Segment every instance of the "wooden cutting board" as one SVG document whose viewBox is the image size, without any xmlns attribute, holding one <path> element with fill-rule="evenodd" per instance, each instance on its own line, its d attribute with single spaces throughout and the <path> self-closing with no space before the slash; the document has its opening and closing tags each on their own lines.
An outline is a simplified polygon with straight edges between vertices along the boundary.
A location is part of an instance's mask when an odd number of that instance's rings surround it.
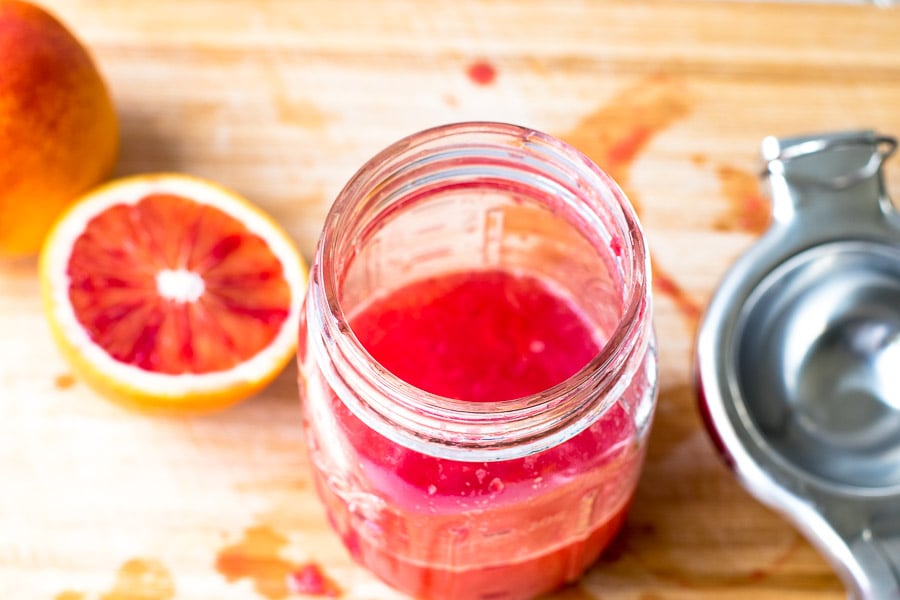
<svg viewBox="0 0 900 600">
<path fill-rule="evenodd" d="M 217 180 L 251 197 L 282 222 L 309 258 L 329 203 L 357 167 L 387 143 L 420 129 L 452 120 L 493 119 L 517 122 L 560 136 L 586 151 L 627 189 L 647 230 L 656 270 L 656 318 L 661 360 L 661 393 L 644 476 L 623 537 L 580 583 L 554 596 L 559 599 L 841 599 L 845 593 L 829 567 L 789 524 L 750 498 L 722 465 L 700 424 L 691 383 L 692 346 L 699 315 L 724 271 L 767 225 L 767 201 L 758 189 L 758 144 L 764 135 L 864 127 L 900 135 L 900 11 L 866 6 L 716 2 L 608 2 L 488 0 L 462 2 L 214 0 L 56 0 L 47 3 L 89 44 L 112 88 L 123 128 L 119 174 L 181 170 Z M 40 311 L 34 260 L 0 264 L 0 598 L 69 600 L 290 598 L 283 576 L 304 564 L 315 564 L 339 586 L 345 599 L 373 600 L 401 598 L 351 561 L 329 528 L 312 489 L 300 431 L 293 367 L 256 398 L 223 413 L 186 420 L 139 417 L 104 402 L 73 376 L 54 348 Z M 889 185 L 900 195 L 900 160 L 889 165 Z"/>
</svg>

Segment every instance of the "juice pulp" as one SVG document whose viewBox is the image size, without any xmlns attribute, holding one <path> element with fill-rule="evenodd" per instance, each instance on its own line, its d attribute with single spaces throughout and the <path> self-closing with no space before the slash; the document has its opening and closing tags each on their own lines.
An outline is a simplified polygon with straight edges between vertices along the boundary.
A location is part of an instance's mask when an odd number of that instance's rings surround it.
<svg viewBox="0 0 900 600">
<path fill-rule="evenodd" d="M 463 462 L 426 455 L 391 442 L 358 419 L 335 397 L 332 406 L 344 434 L 357 455 L 366 491 L 379 499 L 377 515 L 367 515 L 328 488 L 325 478 L 317 482 L 334 524 L 354 557 L 397 588 L 421 597 L 465 598 L 529 598 L 578 577 L 605 547 L 622 524 L 641 461 L 633 421 L 620 402 L 612 406 L 596 423 L 562 444 L 523 458 L 492 462 Z M 506 400 L 537 393 L 563 381 L 585 366 L 601 349 L 593 328 L 576 306 L 535 277 L 496 270 L 447 274 L 414 282 L 366 303 L 350 319 L 352 330 L 376 361 L 395 375 L 418 388 L 450 398 L 473 402 Z"/>
</svg>

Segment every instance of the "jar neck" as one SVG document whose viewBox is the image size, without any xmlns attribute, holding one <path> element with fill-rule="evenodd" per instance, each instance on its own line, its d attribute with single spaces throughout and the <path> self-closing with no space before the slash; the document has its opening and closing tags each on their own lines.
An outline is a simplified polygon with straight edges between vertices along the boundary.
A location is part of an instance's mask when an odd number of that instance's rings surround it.
<svg viewBox="0 0 900 600">
<path fill-rule="evenodd" d="M 309 347 L 328 386 L 357 418 L 392 441 L 428 455 L 467 461 L 503 460 L 527 455 L 558 445 L 588 427 L 622 395 L 642 363 L 651 337 L 648 258 L 642 233 L 632 208 L 617 185 L 577 150 L 545 134 L 509 125 L 493 123 L 464 123 L 430 129 L 395 143 L 364 165 L 343 189 L 327 217 L 312 270 L 306 308 L 310 332 Z M 430 394 L 391 374 L 371 357 L 353 333 L 341 296 L 343 279 L 366 242 L 390 216 L 428 198 L 432 191 L 462 184 L 513 190 L 540 201 L 548 211 L 567 220 L 608 263 L 618 279 L 621 307 L 618 321 L 599 353 L 572 377 L 544 391 L 517 399 L 492 402 L 467 402 Z"/>
</svg>

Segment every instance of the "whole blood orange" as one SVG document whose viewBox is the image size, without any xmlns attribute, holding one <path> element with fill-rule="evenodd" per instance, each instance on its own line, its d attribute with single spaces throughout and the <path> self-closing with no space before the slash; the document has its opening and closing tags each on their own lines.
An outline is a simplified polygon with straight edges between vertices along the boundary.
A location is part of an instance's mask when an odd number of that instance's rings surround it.
<svg viewBox="0 0 900 600">
<path fill-rule="evenodd" d="M 65 206 L 106 177 L 114 165 L 118 150 L 118 125 L 115 111 L 106 87 L 89 54 L 74 36 L 55 18 L 37 6 L 16 0 L 0 0 L 0 158 L 0 257 L 26 255 L 36 253 L 49 227 Z"/>
<path fill-rule="evenodd" d="M 238 401 L 261 389 L 281 371 L 294 353 L 307 268 L 288 235 L 262 211 L 239 196 L 208 181 L 174 174 L 136 176 L 113 181 L 87 194 L 70 207 L 51 230 L 40 255 L 40 272 L 45 310 L 52 331 L 65 357 L 85 380 L 107 396 L 138 408 L 189 411 L 219 408 Z"/>
</svg>

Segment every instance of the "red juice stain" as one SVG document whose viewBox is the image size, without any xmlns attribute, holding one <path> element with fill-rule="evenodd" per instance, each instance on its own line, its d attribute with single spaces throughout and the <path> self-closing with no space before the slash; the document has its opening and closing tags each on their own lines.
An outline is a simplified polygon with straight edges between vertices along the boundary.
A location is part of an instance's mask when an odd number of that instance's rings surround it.
<svg viewBox="0 0 900 600">
<path fill-rule="evenodd" d="M 71 374 L 66 373 L 58 375 L 54 380 L 54 384 L 55 388 L 62 390 L 67 390 L 74 386 L 76 382 L 76 378 Z"/>
<path fill-rule="evenodd" d="M 242 539 L 235 544 L 222 548 L 216 559 L 215 568 L 230 583 L 246 578 L 251 580 L 257 592 L 269 600 L 278 600 L 287 598 L 291 593 L 288 587 L 288 578 L 296 569 L 295 565 L 280 557 L 280 552 L 288 543 L 287 538 L 267 526 L 254 526 L 245 531 Z"/>
<path fill-rule="evenodd" d="M 664 77 L 653 77 L 626 88 L 615 95 L 612 99 L 584 118 L 569 132 L 558 136 L 586 154 L 614 179 L 624 190 L 634 206 L 638 210 L 637 195 L 628 189 L 631 165 L 653 137 L 689 113 L 690 106 L 685 92 Z"/>
<path fill-rule="evenodd" d="M 288 577 L 288 586 L 293 593 L 327 597 L 337 597 L 341 596 L 342 592 L 339 586 L 331 579 L 324 574 L 319 566 L 314 563 L 308 563 L 299 567 L 292 573 Z"/>
<path fill-rule="evenodd" d="M 716 229 L 727 231 L 741 231 L 759 235 L 769 227 L 771 220 L 771 213 L 768 201 L 760 195 L 758 178 L 754 174 L 726 165 L 720 165 L 717 170 L 721 193 L 730 204 L 730 210 L 716 222 Z"/>
<path fill-rule="evenodd" d="M 635 158 L 640 150 L 647 142 L 652 134 L 652 131 L 641 125 L 635 125 L 633 129 L 629 131 L 622 137 L 614 141 L 608 149 L 606 155 L 608 164 L 617 165 L 630 164 Z"/>
<path fill-rule="evenodd" d="M 472 63 L 466 68 L 466 73 L 471 82 L 480 86 L 487 86 L 492 84 L 496 80 L 497 74 L 496 68 L 492 64 L 487 61 L 482 59 Z"/>
<path fill-rule="evenodd" d="M 619 92 L 609 101 L 580 121 L 571 131 L 560 136 L 592 159 L 620 185 L 638 213 L 642 212 L 638 196 L 630 186 L 631 166 L 653 137 L 687 115 L 691 108 L 686 93 L 666 77 L 656 76 L 642 81 Z M 684 317 L 692 324 L 698 317 L 700 310 L 680 289 L 675 281 L 658 267 L 654 266 L 657 291 L 672 297 Z"/>
<path fill-rule="evenodd" d="M 698 327 L 703 311 L 702 306 L 685 291 L 672 276 L 653 262 L 652 270 L 653 276 L 653 286 L 655 291 L 669 298 L 674 304 L 678 312 L 686 322 L 692 332 Z"/>
<path fill-rule="evenodd" d="M 673 301 L 681 315 L 695 328 L 702 315 L 702 307 L 682 289 L 678 283 L 664 272 L 655 266 L 653 268 L 653 277 L 654 289 L 667 296 Z"/>
<path fill-rule="evenodd" d="M 97 600 L 172 600 L 175 596 L 175 589 L 174 580 L 164 565 L 155 560 L 133 559 L 124 563 L 118 571 L 112 588 L 99 596 Z"/>
<path fill-rule="evenodd" d="M 314 564 L 296 565 L 281 557 L 281 552 L 288 544 L 287 538 L 265 525 L 257 525 L 246 530 L 243 537 L 236 543 L 222 549 L 216 558 L 216 570 L 230 583 L 244 579 L 250 579 L 258 594 L 270 600 L 282 600 L 295 593 L 336 597 L 340 595 L 340 588 Z"/>
<path fill-rule="evenodd" d="M 299 565 L 294 564 L 280 556 L 281 551 L 287 546 L 288 541 L 286 537 L 267 526 L 259 525 L 247 529 L 240 541 L 221 550 L 216 559 L 216 569 L 230 583 L 243 579 L 251 580 L 257 593 L 270 600 L 279 600 L 288 598 L 292 594 L 302 594 L 332 597 L 339 597 L 342 592 L 339 586 L 314 563 Z"/>
</svg>

